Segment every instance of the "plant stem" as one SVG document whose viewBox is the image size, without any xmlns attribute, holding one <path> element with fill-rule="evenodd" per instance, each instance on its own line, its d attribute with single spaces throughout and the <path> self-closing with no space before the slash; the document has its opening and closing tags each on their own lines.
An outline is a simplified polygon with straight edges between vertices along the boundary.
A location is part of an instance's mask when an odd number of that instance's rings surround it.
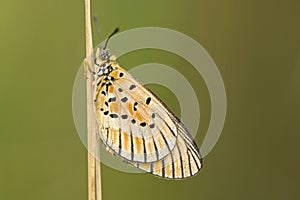
<svg viewBox="0 0 300 200">
<path fill-rule="evenodd" d="M 95 158 L 96 153 L 100 154 L 98 141 L 97 140 L 95 131 L 96 129 L 96 124 L 94 116 L 93 105 L 93 94 L 92 85 L 93 77 L 90 72 L 88 67 L 86 67 L 87 73 L 86 72 L 87 100 L 87 132 L 88 154 L 88 200 L 102 200 L 101 193 L 101 174 L 100 161 Z M 86 60 L 89 65 L 92 66 L 92 62 L 90 60 L 93 49 L 92 38 L 91 22 L 90 7 L 90 0 L 85 0 L 85 20 L 86 42 Z"/>
</svg>

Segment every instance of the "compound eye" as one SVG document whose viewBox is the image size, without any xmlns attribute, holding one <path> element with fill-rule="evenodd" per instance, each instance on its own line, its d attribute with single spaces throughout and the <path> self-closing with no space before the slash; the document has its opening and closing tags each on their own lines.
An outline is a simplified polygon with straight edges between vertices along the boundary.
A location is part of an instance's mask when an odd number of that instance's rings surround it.
<svg viewBox="0 0 300 200">
<path fill-rule="evenodd" d="M 110 53 L 108 49 L 104 49 L 102 48 L 100 52 L 100 59 L 105 61 L 109 59 L 110 55 Z"/>
</svg>

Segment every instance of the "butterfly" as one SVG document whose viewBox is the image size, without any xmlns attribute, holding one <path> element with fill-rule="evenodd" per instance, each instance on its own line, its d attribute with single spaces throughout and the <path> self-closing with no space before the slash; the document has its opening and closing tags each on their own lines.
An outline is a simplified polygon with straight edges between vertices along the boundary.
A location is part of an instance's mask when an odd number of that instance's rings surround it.
<svg viewBox="0 0 300 200">
<path fill-rule="evenodd" d="M 98 135 L 105 146 L 107 151 L 119 157 L 129 164 L 159 177 L 173 179 L 181 179 L 193 176 L 199 172 L 203 165 L 202 158 L 196 144 L 187 129 L 180 121 L 167 107 L 160 99 L 125 70 L 119 66 L 116 61 L 116 57 L 112 55 L 106 47 L 107 43 L 104 47 L 98 47 L 94 56 L 94 87 L 93 91 L 94 105 L 94 109 L 97 123 Z"/>
</svg>

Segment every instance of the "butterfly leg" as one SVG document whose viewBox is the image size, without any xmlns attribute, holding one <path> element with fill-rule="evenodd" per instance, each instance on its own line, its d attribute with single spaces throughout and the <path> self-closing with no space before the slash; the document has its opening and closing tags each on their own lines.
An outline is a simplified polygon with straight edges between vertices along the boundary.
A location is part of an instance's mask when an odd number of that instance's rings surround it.
<svg viewBox="0 0 300 200">
<path fill-rule="evenodd" d="M 88 60 L 86 58 L 84 61 L 84 75 L 85 79 L 88 79 L 87 72 L 88 71 L 92 73 L 94 76 L 95 72 L 91 65 L 90 65 Z"/>
</svg>

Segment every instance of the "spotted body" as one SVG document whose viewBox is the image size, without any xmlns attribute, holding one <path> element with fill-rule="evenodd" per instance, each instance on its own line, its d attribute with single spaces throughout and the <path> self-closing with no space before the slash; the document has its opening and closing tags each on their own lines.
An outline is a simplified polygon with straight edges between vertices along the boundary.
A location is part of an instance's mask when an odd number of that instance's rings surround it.
<svg viewBox="0 0 300 200">
<path fill-rule="evenodd" d="M 156 96 L 116 63 L 115 57 L 110 55 L 108 50 L 98 48 L 95 55 L 95 62 L 94 106 L 98 127 L 99 135 L 107 150 L 120 157 L 125 161 L 134 166 L 145 171 L 161 177 L 179 179 L 189 177 L 197 173 L 202 166 L 202 160 L 198 148 L 193 139 L 187 130 L 183 125 L 166 107 Z"/>
</svg>

